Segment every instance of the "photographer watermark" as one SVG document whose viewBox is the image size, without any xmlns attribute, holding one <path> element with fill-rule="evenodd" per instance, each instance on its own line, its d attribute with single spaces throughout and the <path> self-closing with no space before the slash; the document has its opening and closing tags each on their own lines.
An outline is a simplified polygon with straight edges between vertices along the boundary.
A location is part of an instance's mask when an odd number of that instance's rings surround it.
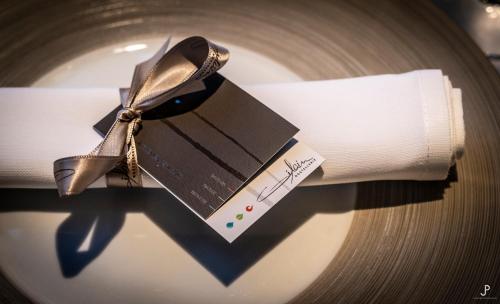
<svg viewBox="0 0 500 304">
<path fill-rule="evenodd" d="M 498 298 L 491 295 L 491 286 L 487 284 L 486 283 L 483 287 L 482 291 L 478 294 L 480 294 L 480 296 L 472 298 L 475 300 L 497 300 Z"/>
</svg>

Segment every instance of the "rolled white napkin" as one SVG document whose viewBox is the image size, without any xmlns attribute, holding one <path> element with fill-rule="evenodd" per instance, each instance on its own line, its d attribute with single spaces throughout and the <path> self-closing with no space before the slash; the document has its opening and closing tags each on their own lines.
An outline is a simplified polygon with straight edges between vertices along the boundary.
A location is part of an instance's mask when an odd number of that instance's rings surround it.
<svg viewBox="0 0 500 304">
<path fill-rule="evenodd" d="M 438 70 L 420 70 L 398 75 L 383 75 L 337 80 L 245 86 L 245 90 L 301 129 L 296 138 L 304 142 L 321 154 L 326 160 L 318 170 L 301 185 L 327 184 L 377 180 L 432 180 L 445 179 L 449 169 L 460 156 L 464 148 L 464 126 L 460 90 L 452 88 L 450 81 Z M 54 160 L 67 156 L 85 154 L 92 150 L 102 139 L 91 127 L 119 104 L 118 90 L 114 88 L 105 89 L 1 88 L 0 101 L 4 110 L 0 124 L 0 187 L 55 188 L 52 170 Z M 143 183 L 148 187 L 161 187 L 153 180 L 146 176 Z M 97 187 L 106 186 L 102 177 L 91 186 Z"/>
</svg>

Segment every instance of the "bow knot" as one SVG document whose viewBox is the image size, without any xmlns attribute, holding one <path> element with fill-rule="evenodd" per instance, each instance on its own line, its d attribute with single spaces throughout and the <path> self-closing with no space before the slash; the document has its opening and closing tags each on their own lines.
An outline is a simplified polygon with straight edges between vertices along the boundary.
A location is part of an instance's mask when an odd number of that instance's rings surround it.
<svg viewBox="0 0 500 304">
<path fill-rule="evenodd" d="M 121 122 L 131 122 L 132 120 L 140 118 L 141 114 L 140 112 L 132 108 L 129 107 L 121 109 L 117 114 L 115 118 Z"/>
<path fill-rule="evenodd" d="M 213 74 L 227 62 L 229 55 L 227 50 L 214 44 L 202 37 L 191 37 L 182 41 L 166 52 L 170 38 L 152 58 L 136 66 L 130 89 L 126 90 L 120 90 L 122 108 L 117 114 L 115 122 L 99 145 L 87 155 L 62 158 L 54 161 L 54 175 L 60 196 L 66 196 L 80 193 L 96 180 L 104 175 L 108 177 L 113 174 L 120 173 L 120 180 L 124 181 L 127 186 L 142 186 L 139 166 L 137 160 L 137 151 L 134 137 L 141 128 L 141 113 L 153 109 L 181 94 L 182 89 Z"/>
</svg>

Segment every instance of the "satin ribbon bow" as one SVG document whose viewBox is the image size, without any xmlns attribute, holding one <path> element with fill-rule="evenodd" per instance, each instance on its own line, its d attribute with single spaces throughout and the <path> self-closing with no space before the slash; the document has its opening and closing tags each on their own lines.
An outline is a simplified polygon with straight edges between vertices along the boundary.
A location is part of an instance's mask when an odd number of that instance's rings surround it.
<svg viewBox="0 0 500 304">
<path fill-rule="evenodd" d="M 54 164 L 54 175 L 60 196 L 66 196 L 78 194 L 99 178 L 117 168 L 125 168 L 129 186 L 138 186 L 142 184 L 137 158 L 137 152 L 134 137 L 141 125 L 141 114 L 156 107 L 177 96 L 187 87 L 213 74 L 225 64 L 229 57 L 229 52 L 224 48 L 214 44 L 202 37 L 191 37 L 182 41 L 166 52 L 170 40 L 169 38 L 156 54 L 148 60 L 136 65 L 130 89 L 120 91 L 122 108 L 118 113 L 114 123 L 102 141 L 93 151 L 86 155 L 68 157 L 56 160 Z"/>
</svg>

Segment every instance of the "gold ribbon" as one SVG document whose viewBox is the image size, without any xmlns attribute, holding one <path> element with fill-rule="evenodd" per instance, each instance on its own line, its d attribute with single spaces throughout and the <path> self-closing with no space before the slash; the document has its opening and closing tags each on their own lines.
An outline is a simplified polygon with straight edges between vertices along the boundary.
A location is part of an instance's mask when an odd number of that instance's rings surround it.
<svg viewBox="0 0 500 304">
<path fill-rule="evenodd" d="M 166 52 L 170 40 L 169 38 L 156 54 L 148 60 L 136 65 L 130 89 L 120 91 L 122 108 L 118 113 L 114 123 L 102 141 L 93 151 L 86 155 L 68 157 L 56 160 L 54 164 L 54 175 L 60 196 L 66 196 L 79 194 L 100 177 L 114 170 L 120 170 L 125 172 L 129 186 L 142 186 L 141 177 L 137 159 L 137 151 L 134 137 L 141 127 L 141 114 L 156 107 L 177 96 L 182 95 L 183 90 L 219 70 L 227 61 L 230 53 L 224 48 L 214 44 L 202 37 L 191 37 L 182 41 Z"/>
</svg>

